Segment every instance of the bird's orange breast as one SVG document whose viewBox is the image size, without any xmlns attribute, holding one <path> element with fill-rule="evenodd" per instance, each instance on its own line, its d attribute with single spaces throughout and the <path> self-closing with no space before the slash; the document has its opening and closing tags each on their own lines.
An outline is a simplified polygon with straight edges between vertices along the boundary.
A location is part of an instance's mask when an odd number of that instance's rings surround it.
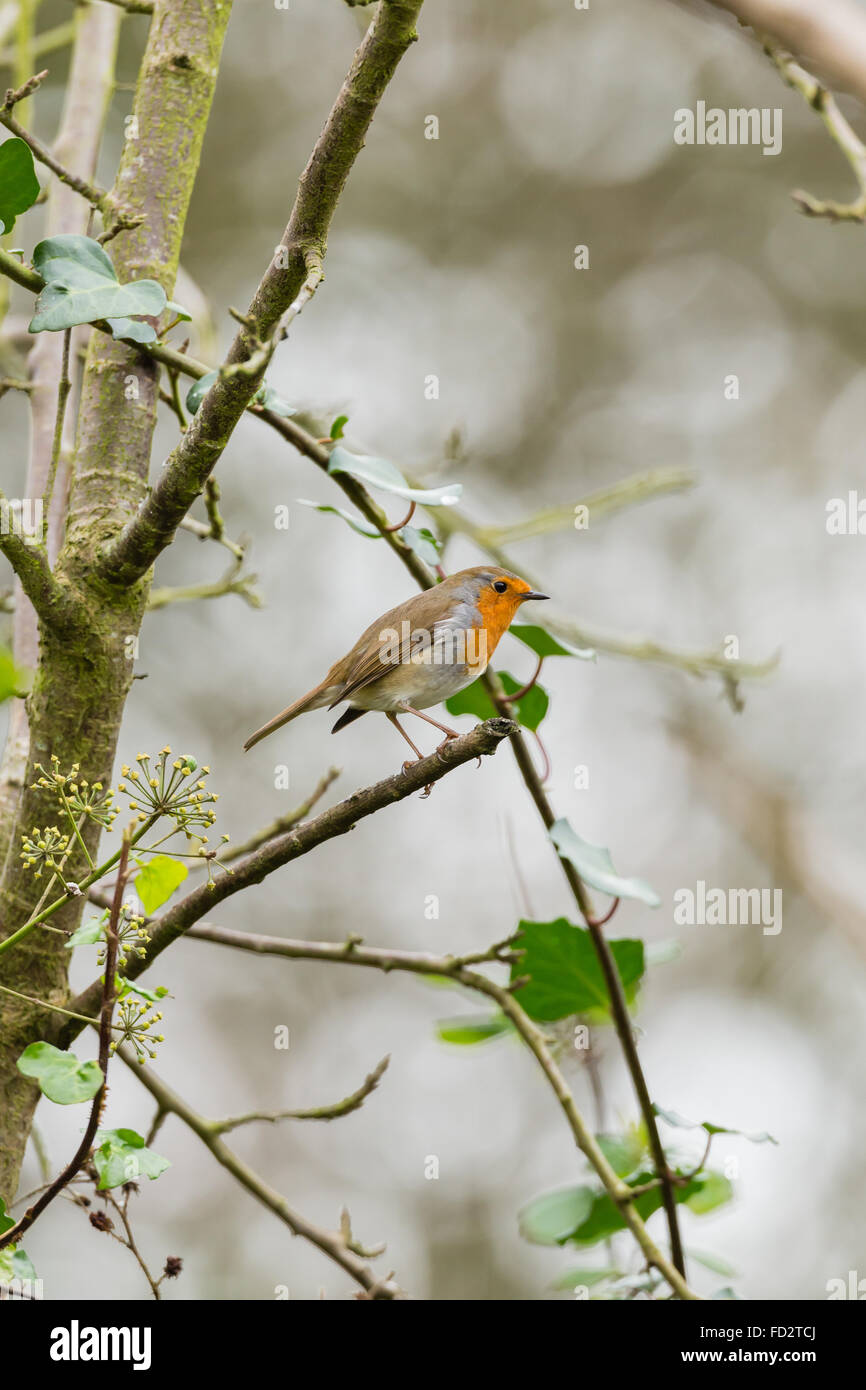
<svg viewBox="0 0 866 1390">
<path fill-rule="evenodd" d="M 492 591 L 484 590 L 479 596 L 477 604 L 480 620 L 478 626 L 485 633 L 485 662 L 491 660 L 498 642 L 509 626 L 519 605 L 519 600 L 514 598 L 510 594 L 500 595 Z"/>
</svg>

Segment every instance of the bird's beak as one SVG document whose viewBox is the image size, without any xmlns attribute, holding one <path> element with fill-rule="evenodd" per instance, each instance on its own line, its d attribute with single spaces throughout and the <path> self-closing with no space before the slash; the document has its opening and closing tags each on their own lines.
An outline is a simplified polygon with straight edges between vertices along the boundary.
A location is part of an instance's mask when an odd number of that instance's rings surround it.
<svg viewBox="0 0 866 1390">
<path fill-rule="evenodd" d="M 530 590 L 520 595 L 521 600 L 546 600 L 550 598 L 550 596 L 538 591 Z"/>
</svg>

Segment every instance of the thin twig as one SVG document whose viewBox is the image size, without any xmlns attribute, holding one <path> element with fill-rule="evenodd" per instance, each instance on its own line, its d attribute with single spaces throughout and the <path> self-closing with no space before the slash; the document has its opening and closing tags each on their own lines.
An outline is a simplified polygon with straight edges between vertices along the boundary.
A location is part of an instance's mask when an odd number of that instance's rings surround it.
<svg viewBox="0 0 866 1390">
<path fill-rule="evenodd" d="M 292 829 L 305 819 L 313 808 L 340 774 L 340 769 L 332 766 L 322 777 L 310 795 L 299 805 L 256 832 L 246 840 L 226 848 L 218 856 L 217 863 L 227 864 L 252 853 L 260 847 Z"/>
<path fill-rule="evenodd" d="M 57 405 L 51 455 L 43 502 L 43 512 L 46 517 L 50 516 L 51 503 L 62 447 L 65 412 L 68 398 L 71 388 L 71 382 L 69 366 L 70 356 L 71 328 L 67 328 L 63 334 L 61 364 L 57 395 Z"/>
<path fill-rule="evenodd" d="M 155 1279 L 141 1254 L 135 1241 L 127 1211 L 128 1192 L 123 1204 L 118 1201 L 112 1192 L 108 1190 L 97 1194 L 116 1212 L 124 1229 L 125 1237 L 118 1235 L 116 1231 L 109 1229 L 105 1232 L 116 1240 L 132 1253 L 138 1264 L 144 1274 L 155 1300 L 161 1301 L 160 1286 L 162 1279 Z"/>
<path fill-rule="evenodd" d="M 239 596 L 252 609 L 260 609 L 263 605 L 262 596 L 256 588 L 258 574 L 241 574 L 242 559 L 235 559 L 221 578 L 214 582 L 194 585 L 156 588 L 151 590 L 147 603 L 147 611 L 154 611 L 175 603 L 214 599 L 233 594 Z"/>
<path fill-rule="evenodd" d="M 412 518 L 416 509 L 416 502 L 412 501 L 405 517 L 399 522 L 384 528 L 386 533 L 398 532 L 408 525 Z"/>
<path fill-rule="evenodd" d="M 617 966 L 601 927 L 601 920 L 594 913 L 591 900 L 581 877 L 568 858 L 558 856 L 559 862 L 580 913 L 590 933 L 606 982 L 614 1025 L 626 1061 L 647 1133 L 657 1172 L 663 1183 L 663 1200 L 669 1231 L 673 1264 L 681 1275 L 685 1276 L 685 1263 L 671 1175 L 659 1134 L 651 1099 L 639 1058 L 627 1002 Z M 525 784 L 547 830 L 553 826 L 556 816 L 536 772 L 522 733 L 518 730 L 511 738 L 512 748 Z M 511 703 L 498 676 L 488 670 L 483 679 L 496 707 L 508 716 L 511 712 Z"/>
<path fill-rule="evenodd" d="M 650 1263 L 658 1269 L 682 1299 L 697 1298 L 673 1264 L 653 1242 L 634 1207 L 632 1190 L 615 1174 L 583 1118 L 542 1031 L 532 1021 L 511 992 L 465 964 L 471 957 L 438 956 L 415 952 L 368 947 L 353 937 L 342 943 L 296 941 L 248 933 L 202 923 L 188 931 L 189 937 L 255 953 L 370 968 L 389 973 L 395 971 L 450 979 L 495 1001 L 533 1052 L 566 1117 L 576 1143 L 589 1160 Z M 141 1078 L 147 1083 L 148 1070 Z"/>
<path fill-rule="evenodd" d="M 0 123 L 14 135 L 21 139 L 29 146 L 34 157 L 53 172 L 60 180 L 82 196 L 99 212 L 107 206 L 108 191 L 74 174 L 63 166 L 46 146 L 22 126 L 11 113 L 14 106 L 36 91 L 48 74 L 45 70 L 32 77 L 18 89 L 7 91 L 5 101 L 0 108 Z"/>
<path fill-rule="evenodd" d="M 368 1096 L 376 1089 L 390 1061 L 390 1057 L 386 1056 L 365 1079 L 359 1088 L 348 1096 L 331 1105 L 291 1111 L 271 1112 L 253 1112 L 210 1122 L 213 1133 L 219 1135 L 248 1124 L 258 1122 L 275 1123 L 285 1119 L 330 1121 L 348 1115 L 361 1107 Z"/>
<path fill-rule="evenodd" d="M 282 1195 L 273 1189 L 226 1145 L 219 1135 L 213 1132 L 212 1123 L 195 1111 L 163 1082 L 150 1067 L 141 1068 L 127 1048 L 121 1046 L 117 1053 L 155 1099 L 162 1112 L 174 1114 L 199 1138 L 219 1164 L 224 1168 L 257 1200 L 276 1215 L 296 1235 L 303 1237 L 343 1268 L 365 1291 L 367 1296 L 383 1300 L 403 1298 L 403 1292 L 390 1275 L 382 1280 L 349 1245 L 343 1231 L 332 1232 L 317 1226 L 293 1210 Z"/>
<path fill-rule="evenodd" d="M 181 528 L 203 541 L 208 540 L 217 540 L 212 532 L 211 527 L 193 518 L 187 517 L 181 524 Z M 224 535 L 218 538 L 218 542 L 226 548 L 238 559 L 244 559 L 246 547 L 246 538 L 241 538 L 236 544 Z"/>
<path fill-rule="evenodd" d="M 859 197 L 848 203 L 817 199 L 803 190 L 797 190 L 790 195 L 803 212 L 811 216 L 826 218 L 832 221 L 854 221 L 862 223 L 866 218 L 866 148 L 840 110 L 833 96 L 822 84 L 768 38 L 757 34 L 764 51 L 788 86 L 798 92 L 822 120 L 830 136 L 847 161 L 855 177 L 859 190 Z"/>
<path fill-rule="evenodd" d="M 535 686 L 540 675 L 544 660 L 544 656 L 538 656 L 535 670 L 529 681 L 508 697 L 512 704 L 516 703 L 525 697 Z"/>
</svg>

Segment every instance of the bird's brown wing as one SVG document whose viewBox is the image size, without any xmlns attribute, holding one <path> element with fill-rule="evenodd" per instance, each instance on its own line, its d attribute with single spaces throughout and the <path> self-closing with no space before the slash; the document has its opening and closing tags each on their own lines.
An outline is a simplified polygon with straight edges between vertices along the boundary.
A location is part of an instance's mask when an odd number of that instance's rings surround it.
<svg viewBox="0 0 866 1390">
<path fill-rule="evenodd" d="M 340 692 L 332 702 L 331 707 L 350 697 L 353 693 L 379 679 L 401 663 L 400 642 L 403 636 L 402 623 L 409 621 L 411 634 L 421 630 L 432 634 L 435 625 L 442 617 L 442 585 L 419 594 L 384 614 L 368 627 L 347 655 L 332 667 L 322 684 L 326 686 L 340 686 Z"/>
</svg>

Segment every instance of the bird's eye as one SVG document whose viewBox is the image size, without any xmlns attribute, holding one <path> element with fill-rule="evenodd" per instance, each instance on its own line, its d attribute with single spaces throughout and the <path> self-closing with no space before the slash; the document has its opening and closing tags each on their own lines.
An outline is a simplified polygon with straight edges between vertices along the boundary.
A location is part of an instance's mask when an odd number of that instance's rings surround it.
<svg viewBox="0 0 866 1390">
<path fill-rule="evenodd" d="M 508 586 L 506 582 L 501 580 L 493 582 L 493 587 L 495 591 L 501 594 L 506 592 Z"/>
</svg>

